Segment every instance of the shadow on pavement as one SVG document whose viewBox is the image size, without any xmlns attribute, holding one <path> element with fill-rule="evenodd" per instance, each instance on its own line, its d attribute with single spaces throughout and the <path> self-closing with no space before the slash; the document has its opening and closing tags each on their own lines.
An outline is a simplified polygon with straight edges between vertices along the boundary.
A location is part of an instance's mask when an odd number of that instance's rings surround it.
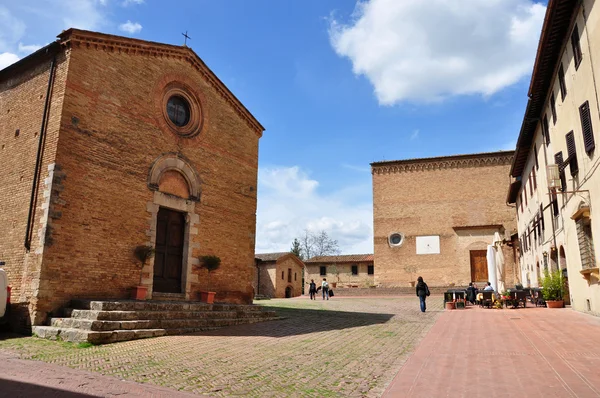
<svg viewBox="0 0 600 398">
<path fill-rule="evenodd" d="M 334 330 L 339 330 L 363 326 L 387 323 L 395 314 L 367 313 L 324 310 L 304 309 L 280 307 L 265 307 L 265 309 L 275 311 L 279 316 L 285 318 L 281 320 L 268 321 L 251 324 L 238 325 L 210 331 L 190 334 L 191 335 L 245 336 L 283 337 Z"/>
<path fill-rule="evenodd" d="M 67 391 L 50 387 L 4 379 L 0 377 L 0 396 L 5 397 L 17 398 L 21 397 L 26 398 L 48 398 L 52 397 L 69 398 L 83 398 L 96 397 L 96 395 L 91 395 Z"/>
</svg>

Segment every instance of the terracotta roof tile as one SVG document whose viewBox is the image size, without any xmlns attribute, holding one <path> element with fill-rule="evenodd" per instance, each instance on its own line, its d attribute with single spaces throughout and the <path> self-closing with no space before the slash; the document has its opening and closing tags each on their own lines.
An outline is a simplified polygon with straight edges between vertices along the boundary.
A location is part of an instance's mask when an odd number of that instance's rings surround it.
<svg viewBox="0 0 600 398">
<path fill-rule="evenodd" d="M 290 252 L 279 252 L 275 253 L 269 253 L 255 254 L 255 258 L 256 258 L 264 262 L 272 261 L 276 261 L 280 258 L 286 255 L 290 254 Z"/>
</svg>

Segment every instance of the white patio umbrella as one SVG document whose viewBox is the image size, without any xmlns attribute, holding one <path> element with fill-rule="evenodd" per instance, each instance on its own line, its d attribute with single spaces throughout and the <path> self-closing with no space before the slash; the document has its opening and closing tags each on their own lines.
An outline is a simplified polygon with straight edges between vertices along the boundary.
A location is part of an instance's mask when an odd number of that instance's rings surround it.
<svg viewBox="0 0 600 398">
<path fill-rule="evenodd" d="M 495 259 L 495 250 L 493 245 L 487 245 L 487 254 L 486 256 L 488 268 L 488 280 L 496 292 L 497 290 L 497 275 Z"/>
<path fill-rule="evenodd" d="M 498 292 L 502 292 L 505 291 L 505 285 L 504 281 L 505 277 L 505 264 L 503 252 L 502 247 L 502 240 L 499 233 L 495 232 L 493 241 L 495 252 L 495 263 L 497 279 L 498 288 Z"/>
</svg>

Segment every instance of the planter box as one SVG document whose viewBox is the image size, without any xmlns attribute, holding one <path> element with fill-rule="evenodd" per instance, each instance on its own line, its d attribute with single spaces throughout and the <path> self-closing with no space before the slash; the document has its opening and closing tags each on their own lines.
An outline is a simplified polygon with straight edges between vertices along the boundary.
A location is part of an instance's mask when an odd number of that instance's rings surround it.
<svg viewBox="0 0 600 398">
<path fill-rule="evenodd" d="M 146 300 L 147 293 L 147 289 L 148 290 L 146 286 L 138 286 L 133 288 L 132 293 L 132 298 L 136 300 Z"/>
<path fill-rule="evenodd" d="M 546 300 L 546 304 L 548 308 L 563 308 L 564 306 L 564 300 Z"/>
<path fill-rule="evenodd" d="M 216 293 L 217 292 L 200 291 L 200 301 L 210 304 L 214 303 L 214 297 Z"/>
<path fill-rule="evenodd" d="M 447 310 L 451 310 L 456 309 L 456 303 L 452 301 L 448 301 L 450 302 L 446 302 L 446 308 Z"/>
</svg>

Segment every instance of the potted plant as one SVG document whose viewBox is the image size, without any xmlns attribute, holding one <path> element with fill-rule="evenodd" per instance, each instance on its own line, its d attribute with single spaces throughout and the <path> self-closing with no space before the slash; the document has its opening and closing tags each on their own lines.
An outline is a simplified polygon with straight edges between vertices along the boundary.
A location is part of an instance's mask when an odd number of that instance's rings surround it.
<svg viewBox="0 0 600 398">
<path fill-rule="evenodd" d="M 212 304 L 214 301 L 214 297 L 217 292 L 210 291 L 210 276 L 213 271 L 219 268 L 221 263 L 221 259 L 218 256 L 210 255 L 200 257 L 201 267 L 207 269 L 208 273 L 207 282 L 207 291 L 200 291 L 200 300 L 207 303 Z"/>
<path fill-rule="evenodd" d="M 145 245 L 141 245 L 134 248 L 134 257 L 139 261 L 140 267 L 139 282 L 137 286 L 133 288 L 132 298 L 139 300 L 145 300 L 147 293 L 147 287 L 142 285 L 142 281 L 143 269 L 147 261 L 154 256 L 155 250 L 152 246 Z"/>
<path fill-rule="evenodd" d="M 552 272 L 545 270 L 542 279 L 542 294 L 548 308 L 562 308 L 564 305 L 563 297 L 564 285 L 564 281 L 561 270 L 557 270 Z"/>
<path fill-rule="evenodd" d="M 414 274 L 418 271 L 418 267 L 415 265 L 406 265 L 404 268 L 405 272 L 407 272 L 410 276 L 410 280 L 409 282 L 411 287 L 414 287 L 416 282 L 414 276 Z"/>
</svg>

